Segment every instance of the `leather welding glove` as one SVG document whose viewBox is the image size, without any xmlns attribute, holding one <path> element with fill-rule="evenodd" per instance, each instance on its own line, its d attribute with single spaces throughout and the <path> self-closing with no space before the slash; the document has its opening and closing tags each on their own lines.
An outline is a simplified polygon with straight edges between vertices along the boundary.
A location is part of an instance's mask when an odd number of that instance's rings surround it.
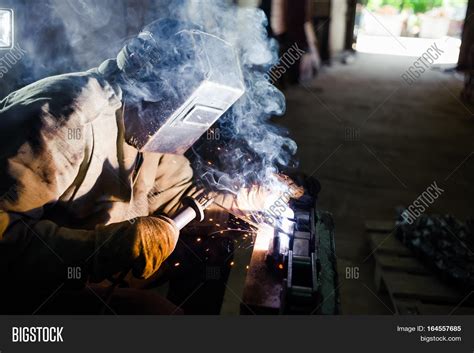
<svg viewBox="0 0 474 353">
<path fill-rule="evenodd" d="M 216 204 L 236 216 L 250 223 L 255 225 L 261 222 L 259 218 L 261 214 L 272 211 L 272 209 L 277 208 L 281 209 L 281 214 L 283 214 L 285 209 L 288 207 L 288 203 L 292 198 L 296 199 L 301 197 L 304 193 L 304 189 L 296 184 L 289 177 L 282 175 L 276 175 L 277 183 L 275 189 L 262 185 L 254 185 L 249 188 L 243 188 L 236 194 L 219 194 L 215 200 Z"/>
<path fill-rule="evenodd" d="M 166 217 L 160 216 L 139 217 L 133 220 L 98 227 L 93 230 L 85 230 L 62 227 L 48 220 L 41 220 L 37 222 L 17 214 L 0 212 L 1 227 L 4 231 L 0 236 L 2 247 L 5 252 L 0 260 L 1 266 L 0 271 L 12 281 L 48 286 L 48 284 L 63 283 L 68 279 L 68 269 L 79 267 L 84 272 L 79 279 L 82 283 L 88 279 L 98 282 L 120 272 L 132 270 L 134 276 L 141 278 L 147 278 L 156 272 L 165 259 L 172 253 L 178 240 L 179 232 L 173 221 Z M 24 241 L 18 242 L 16 237 L 21 237 Z"/>
<path fill-rule="evenodd" d="M 94 261 L 91 267 L 91 273 L 96 280 L 101 280 L 101 279 L 119 271 L 131 269 L 134 276 L 138 278 L 148 278 L 157 271 L 160 266 L 174 250 L 179 237 L 179 230 L 171 219 L 163 216 L 149 216 L 135 219 L 130 222 L 124 222 L 96 228 L 96 244 L 95 248 L 97 252 L 94 257 Z"/>
</svg>

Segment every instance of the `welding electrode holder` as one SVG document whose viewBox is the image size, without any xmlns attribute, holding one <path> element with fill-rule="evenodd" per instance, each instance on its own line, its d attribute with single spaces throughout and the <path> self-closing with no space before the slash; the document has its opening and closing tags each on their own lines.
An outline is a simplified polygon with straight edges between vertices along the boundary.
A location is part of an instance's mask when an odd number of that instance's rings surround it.
<svg viewBox="0 0 474 353">
<path fill-rule="evenodd" d="M 205 194 L 195 198 L 188 196 L 182 200 L 183 208 L 173 219 L 174 222 L 179 230 L 183 229 L 187 225 L 196 218 L 199 222 L 200 221 L 204 220 L 204 210 L 211 205 L 214 199 L 210 194 Z"/>
<path fill-rule="evenodd" d="M 214 201 L 214 195 L 211 191 L 210 193 L 203 193 L 195 198 L 188 196 L 182 199 L 182 203 L 184 207 L 179 212 L 173 219 L 174 222 L 179 230 L 183 229 L 183 228 L 196 218 L 200 221 L 204 220 L 204 210 L 210 206 Z M 105 298 L 104 304 L 101 309 L 100 313 L 104 315 L 109 306 L 110 300 L 114 290 L 125 278 L 129 270 L 125 270 L 120 274 L 117 280 L 111 280 L 112 284 L 109 288 Z"/>
</svg>

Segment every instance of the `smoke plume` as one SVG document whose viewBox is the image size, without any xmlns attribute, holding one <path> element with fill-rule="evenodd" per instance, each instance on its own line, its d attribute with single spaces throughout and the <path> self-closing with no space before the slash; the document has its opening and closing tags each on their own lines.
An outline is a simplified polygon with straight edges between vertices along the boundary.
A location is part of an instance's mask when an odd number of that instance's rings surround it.
<svg viewBox="0 0 474 353">
<path fill-rule="evenodd" d="M 136 35 L 143 25 L 162 18 L 171 18 L 194 23 L 205 32 L 215 35 L 229 42 L 235 47 L 239 57 L 246 90 L 245 95 L 220 119 L 215 127 L 219 129 L 219 139 L 204 139 L 189 152 L 198 176 L 210 186 L 232 192 L 244 186 L 259 182 L 275 188 L 283 187 L 274 175 L 281 166 L 289 165 L 296 150 L 296 143 L 286 136 L 286 132 L 271 122 L 272 117 L 282 115 L 285 110 L 285 99 L 283 94 L 268 81 L 268 71 L 278 60 L 278 50 L 276 41 L 268 37 L 266 27 L 268 23 L 263 11 L 253 8 L 238 7 L 225 0 L 137 0 L 133 1 L 91 0 L 16 0 L 12 5 L 19 16 L 19 27 L 23 21 L 29 30 L 19 36 L 20 44 L 30 55 L 24 62 L 22 85 L 52 74 L 83 70 L 98 66 L 105 59 L 115 57 L 124 44 L 130 41 L 132 33 Z M 136 101 L 141 97 L 151 101 L 164 99 L 167 86 L 165 80 L 151 90 L 146 90 L 135 83 L 126 89 Z M 35 37 L 51 38 L 51 24 L 54 24 L 56 40 L 43 40 L 40 47 Z M 170 52 L 172 43 L 165 40 L 158 44 L 166 49 L 164 53 Z M 159 70 L 161 64 L 154 67 L 154 61 L 150 60 L 151 69 Z M 193 85 L 192 76 L 188 80 L 182 85 Z M 30 8 L 36 15 L 27 19 Z M 166 72 L 157 72 L 162 77 L 166 77 Z"/>
</svg>

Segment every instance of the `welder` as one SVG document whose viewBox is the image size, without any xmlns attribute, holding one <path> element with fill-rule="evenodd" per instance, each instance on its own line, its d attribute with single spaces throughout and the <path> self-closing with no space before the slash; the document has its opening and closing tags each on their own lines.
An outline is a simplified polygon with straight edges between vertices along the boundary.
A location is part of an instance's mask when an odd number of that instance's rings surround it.
<svg viewBox="0 0 474 353">
<path fill-rule="evenodd" d="M 118 56 L 89 71 L 46 78 L 12 93 L 0 102 L 0 254 L 2 282 L 2 311 L 17 313 L 73 311 L 75 306 L 80 313 L 90 313 L 84 289 L 57 301 L 56 309 L 50 305 L 62 290 L 72 268 L 80 268 L 77 288 L 89 288 L 89 298 L 96 296 L 103 300 L 102 289 L 92 285 L 120 272 L 131 270 L 136 278 L 149 278 L 175 248 L 180 233 L 172 219 L 184 197 L 202 194 L 188 160 L 181 154 L 245 92 L 237 60 L 227 42 L 202 32 L 194 25 L 172 20 L 160 20 L 149 25 L 123 48 Z M 238 194 L 219 195 L 215 201 L 219 206 L 246 211 L 264 207 L 269 193 L 265 188 L 242 189 Z M 116 301 L 130 304 L 122 312 L 143 313 L 168 313 L 176 311 L 165 304 L 159 306 L 149 294 L 137 297 L 124 291 Z M 228 55 L 225 60 L 212 59 L 212 53 L 201 49 L 211 45 L 222 47 L 215 55 Z M 218 62 L 228 65 L 218 70 L 214 66 L 207 71 L 201 64 L 213 65 Z"/>
</svg>

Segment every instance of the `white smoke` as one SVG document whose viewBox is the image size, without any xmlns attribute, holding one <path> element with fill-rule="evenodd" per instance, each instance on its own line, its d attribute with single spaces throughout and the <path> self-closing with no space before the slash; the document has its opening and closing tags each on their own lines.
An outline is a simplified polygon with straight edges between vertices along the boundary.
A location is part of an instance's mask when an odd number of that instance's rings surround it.
<svg viewBox="0 0 474 353">
<path fill-rule="evenodd" d="M 272 116 L 284 114 L 285 108 L 285 99 L 283 94 L 269 82 L 266 73 L 278 61 L 278 49 L 276 41 L 268 37 L 266 28 L 267 18 L 261 9 L 232 6 L 222 0 L 208 0 L 204 1 L 188 0 L 179 2 L 181 5 L 175 13 L 184 19 L 202 26 L 205 31 L 216 35 L 233 44 L 239 54 L 243 74 L 247 91 L 245 95 L 235 104 L 231 111 L 222 118 L 220 125 L 231 141 L 231 148 L 218 152 L 219 165 L 224 166 L 223 170 L 202 162 L 204 176 L 218 184 L 218 187 L 228 190 L 234 190 L 258 181 L 274 188 L 285 188 L 274 175 L 280 166 L 286 166 L 296 151 L 296 142 L 284 136 L 284 132 L 269 121 Z"/>
<path fill-rule="evenodd" d="M 285 135 L 285 131 L 270 122 L 271 117 L 281 115 L 285 112 L 285 99 L 283 94 L 268 81 L 267 73 L 278 60 L 278 48 L 275 40 L 268 38 L 266 29 L 267 19 L 263 11 L 250 7 L 238 7 L 225 0 L 148 0 L 146 9 L 130 10 L 122 1 L 102 0 L 50 0 L 49 5 L 53 13 L 64 22 L 64 30 L 74 54 L 74 60 L 84 70 L 96 66 L 104 60 L 115 56 L 131 34 L 131 28 L 138 34 L 141 24 L 164 18 L 171 18 L 196 23 L 206 32 L 213 34 L 233 44 L 239 55 L 246 88 L 246 93 L 225 116 L 220 119 L 219 125 L 228 148 L 214 151 L 217 162 L 209 165 L 207 160 L 201 160 L 196 166 L 197 174 L 218 188 L 233 191 L 237 188 L 260 181 L 275 188 L 281 187 L 279 180 L 273 176 L 279 171 L 279 167 L 288 165 L 296 151 L 296 143 Z M 137 86 L 131 88 L 131 92 L 138 97 L 146 93 L 148 99 L 151 93 Z M 169 86 L 165 80 L 160 84 L 164 90 Z M 199 162 L 200 153 L 197 149 L 193 151 Z M 164 48 L 171 43 L 162 42 Z M 194 82 L 181 82 L 191 86 Z M 161 77 L 166 77 L 166 73 L 160 73 Z M 169 75 L 171 81 L 174 75 Z"/>
</svg>

